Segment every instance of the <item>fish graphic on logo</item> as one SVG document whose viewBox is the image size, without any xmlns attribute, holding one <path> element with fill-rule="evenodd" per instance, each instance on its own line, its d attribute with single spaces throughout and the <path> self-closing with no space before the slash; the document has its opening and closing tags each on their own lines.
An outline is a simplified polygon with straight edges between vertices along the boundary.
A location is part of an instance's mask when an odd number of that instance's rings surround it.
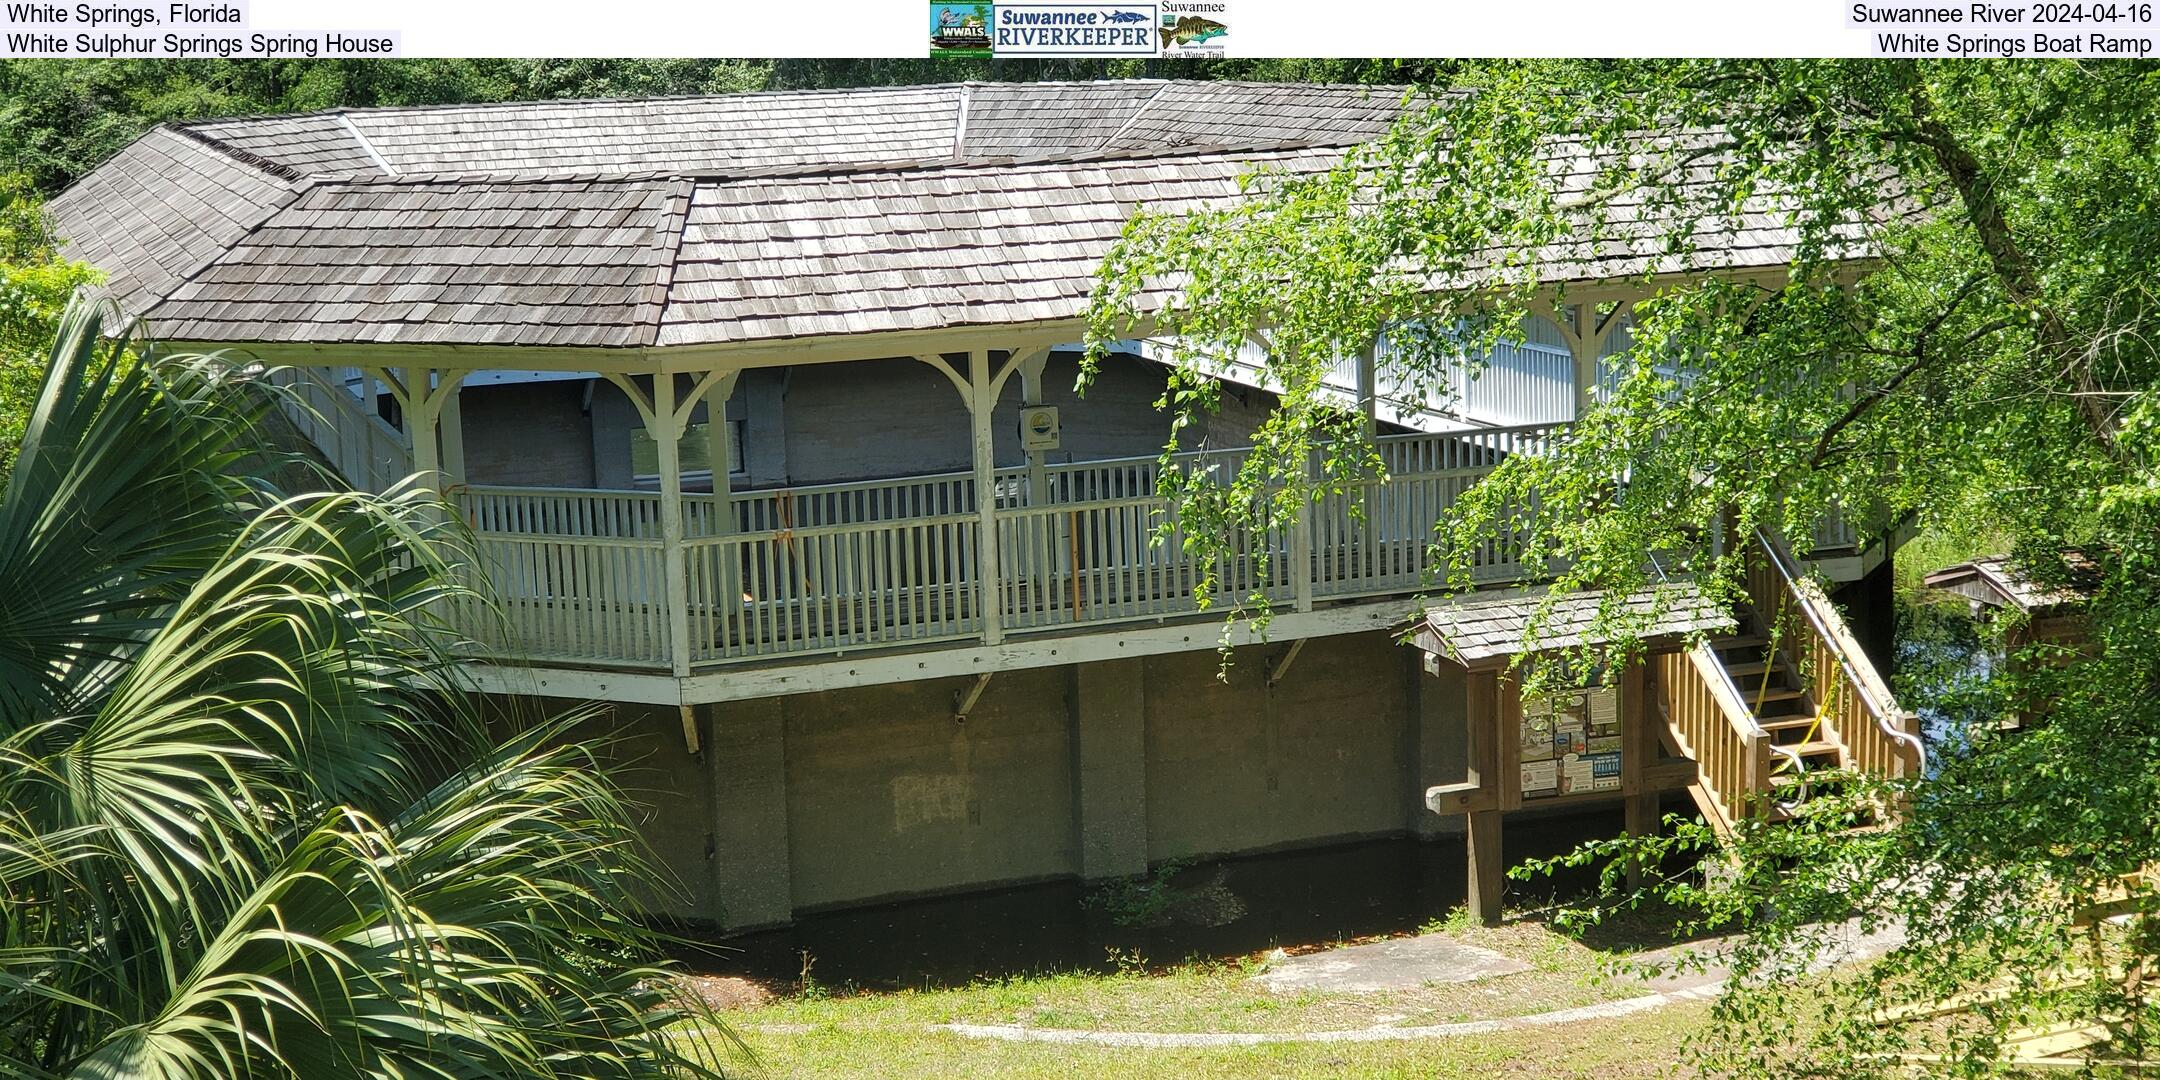
<svg viewBox="0 0 2160 1080">
<path fill-rule="evenodd" d="M 1188 15 L 1171 22 L 1167 15 L 1164 19 L 1164 25 L 1159 27 L 1163 49 L 1169 49 L 1174 45 L 1187 45 L 1201 43 L 1227 34 L 1228 28 L 1224 23 L 1198 16 Z"/>
<path fill-rule="evenodd" d="M 1112 13 L 1105 17 L 1105 21 L 1110 23 L 1125 24 L 1135 23 L 1148 21 L 1148 16 L 1139 12 L 1121 10 Z"/>
</svg>

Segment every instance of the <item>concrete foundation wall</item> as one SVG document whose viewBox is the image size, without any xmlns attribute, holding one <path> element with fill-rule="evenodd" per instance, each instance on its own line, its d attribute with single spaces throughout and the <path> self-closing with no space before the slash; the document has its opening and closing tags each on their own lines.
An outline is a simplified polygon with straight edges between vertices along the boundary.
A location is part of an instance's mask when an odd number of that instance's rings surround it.
<svg viewBox="0 0 2160 1080">
<path fill-rule="evenodd" d="M 685 753 L 679 711 L 671 707 L 620 705 L 578 729 L 580 739 L 611 739 L 615 775 L 639 810 L 641 827 L 650 850 L 672 881 L 667 894 L 648 898 L 654 910 L 694 919 L 717 918 L 711 914 L 720 910 L 720 896 L 716 886 L 713 825 L 718 815 L 714 799 L 714 775 L 706 760 Z"/>
<path fill-rule="evenodd" d="M 787 732 L 786 782 L 794 907 L 803 908 L 979 884 L 1039 879 L 1071 873 L 1076 860 L 1066 715 L 1069 671 L 1055 668 L 1004 674 L 994 677 L 964 723 L 953 720 L 953 695 L 973 680 L 945 679 L 781 698 Z"/>
<path fill-rule="evenodd" d="M 1152 657 L 1147 660 L 1148 857 L 1149 861 L 1286 846 L 1298 843 L 1399 832 L 1412 827 L 1411 762 L 1404 757 L 1405 733 L 1415 721 L 1408 676 L 1419 656 L 1381 633 L 1309 639 L 1272 691 L 1267 685 L 1268 668 L 1289 653 L 1288 644 L 1242 651 L 1237 664 L 1219 678 L 1219 655 L 1203 651 Z"/>
<path fill-rule="evenodd" d="M 1460 779 L 1463 681 L 1422 675 L 1416 653 L 1382 632 L 1310 639 L 1285 671 L 1286 643 L 1240 650 L 1224 681 L 1213 650 L 997 674 L 962 723 L 952 713 L 973 678 L 949 678 L 719 705 L 697 709 L 701 754 L 686 753 L 676 709 L 622 709 L 616 714 L 631 747 L 646 757 L 641 786 L 657 789 L 649 829 L 654 848 L 688 887 L 688 901 L 661 905 L 667 912 L 738 928 L 784 922 L 796 912 L 922 894 L 1066 877 L 1096 879 L 1136 874 L 1166 859 L 1290 847 L 1353 838 L 1430 832 L 1444 824 L 1421 808 L 1424 787 Z"/>
</svg>

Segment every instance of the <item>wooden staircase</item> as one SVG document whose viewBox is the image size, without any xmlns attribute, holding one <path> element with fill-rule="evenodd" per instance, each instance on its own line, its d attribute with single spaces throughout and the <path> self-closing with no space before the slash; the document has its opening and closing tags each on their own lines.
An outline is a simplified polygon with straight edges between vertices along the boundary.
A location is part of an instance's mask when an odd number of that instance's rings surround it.
<svg viewBox="0 0 2160 1080">
<path fill-rule="evenodd" d="M 375 492 L 387 491 L 411 474 L 413 458 L 408 436 L 362 404 L 332 369 L 298 366 L 272 369 L 269 382 L 286 389 L 283 412 L 298 434 L 314 444 L 331 467 L 356 489 Z"/>
<path fill-rule="evenodd" d="M 1825 776 L 1846 770 L 1899 778 L 1924 767 L 1924 751 L 1917 735 L 1917 718 L 1897 706 L 1885 683 L 1827 596 L 1797 570 L 1797 563 L 1776 542 L 1757 536 L 1750 544 L 1746 594 L 1736 634 L 1704 642 L 1688 652 L 1663 655 L 1654 663 L 1652 697 L 1662 713 L 1671 750 L 1698 763 L 1698 779 L 1689 789 L 1702 813 L 1720 832 L 1729 834 L 1744 817 L 1781 819 L 1805 812 L 1807 801 L 1826 792 Z"/>
</svg>

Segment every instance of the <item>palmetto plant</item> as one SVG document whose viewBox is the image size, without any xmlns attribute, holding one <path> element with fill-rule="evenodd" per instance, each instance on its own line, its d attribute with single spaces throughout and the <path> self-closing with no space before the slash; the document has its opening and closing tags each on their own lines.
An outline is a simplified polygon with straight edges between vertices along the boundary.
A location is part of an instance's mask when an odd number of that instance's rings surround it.
<svg viewBox="0 0 2160 1080">
<path fill-rule="evenodd" d="M 628 812 L 595 752 L 563 737 L 573 716 L 509 725 L 458 691 L 432 611 L 463 602 L 460 536 L 424 493 L 284 495 L 271 479 L 282 466 L 255 444 L 270 392 L 207 359 L 127 362 L 124 343 L 101 339 L 99 315 L 81 304 L 68 311 L 0 506 L 0 1074 L 12 1077 L 257 1077 L 706 1076 L 716 1072 L 705 1015 L 696 1038 L 669 1034 L 693 1007 L 674 999 L 630 899 L 652 884 Z"/>
</svg>

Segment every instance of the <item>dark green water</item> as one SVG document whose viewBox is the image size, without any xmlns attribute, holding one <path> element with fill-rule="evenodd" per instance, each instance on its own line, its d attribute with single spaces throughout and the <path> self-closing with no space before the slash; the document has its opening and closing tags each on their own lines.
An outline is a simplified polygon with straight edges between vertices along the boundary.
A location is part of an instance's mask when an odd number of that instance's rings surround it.
<svg viewBox="0 0 2160 1080">
<path fill-rule="evenodd" d="M 792 927 L 724 939 L 683 956 L 696 971 L 750 976 L 788 985 L 797 983 L 807 953 L 814 979 L 825 986 L 877 989 L 960 985 L 981 978 L 1064 971 L 1113 969 L 1123 960 L 1163 964 L 1412 931 L 1465 902 L 1466 854 L 1459 836 L 1432 840 L 1394 839 L 1221 859 L 1192 865 L 1169 879 L 1168 890 L 1179 899 L 1169 917 L 1150 927 L 1122 926 L 1100 907 L 1084 903 L 1091 890 L 1074 882 L 1057 882 L 804 915 Z M 1623 822 L 1615 809 L 1507 824 L 1505 853 L 1510 863 L 1560 854 L 1587 838 L 1617 835 Z M 1588 872 L 1568 877 L 1508 883 L 1509 907 L 1535 907 L 1588 889 L 1594 880 Z"/>
</svg>

